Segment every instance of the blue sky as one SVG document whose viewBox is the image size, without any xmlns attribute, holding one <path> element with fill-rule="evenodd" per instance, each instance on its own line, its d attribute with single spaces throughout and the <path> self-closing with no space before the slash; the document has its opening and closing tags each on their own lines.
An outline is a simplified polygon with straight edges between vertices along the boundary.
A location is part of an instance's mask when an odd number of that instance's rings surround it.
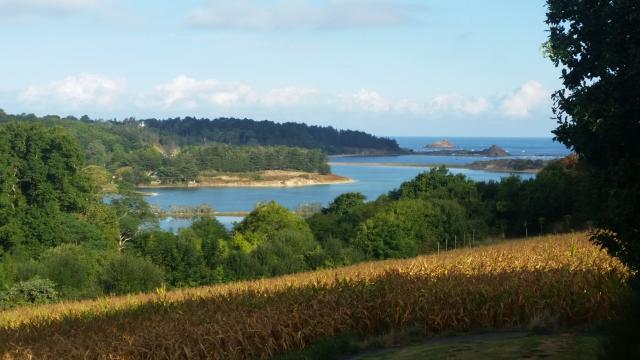
<svg viewBox="0 0 640 360">
<path fill-rule="evenodd" d="M 0 39 L 3 51 L 0 60 L 0 107 L 9 113 L 68 114 L 105 118 L 191 116 L 215 117 L 228 116 L 287 121 L 360 129 L 381 135 L 486 136 L 549 136 L 556 123 L 551 118 L 550 92 L 560 87 L 559 72 L 542 54 L 539 46 L 546 39 L 544 0 L 394 0 L 189 0 L 165 2 L 153 1 L 89 0 L 0 0 Z"/>
</svg>

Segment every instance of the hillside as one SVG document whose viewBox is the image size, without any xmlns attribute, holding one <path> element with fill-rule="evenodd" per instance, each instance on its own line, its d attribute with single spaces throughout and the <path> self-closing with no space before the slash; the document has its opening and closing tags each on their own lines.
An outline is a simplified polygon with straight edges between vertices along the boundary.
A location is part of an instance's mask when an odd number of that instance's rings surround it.
<svg viewBox="0 0 640 360">
<path fill-rule="evenodd" d="M 65 127 L 76 136 L 81 144 L 88 145 L 96 141 L 100 142 L 108 148 L 118 144 L 125 149 L 142 145 L 155 147 L 162 152 L 171 153 L 182 147 L 189 146 L 199 146 L 211 144 L 223 144 L 243 146 L 277 146 L 298 147 L 308 149 L 319 149 L 329 154 L 396 153 L 403 151 L 393 139 L 378 137 L 358 130 L 339 130 L 332 127 L 312 126 L 301 123 L 278 123 L 271 121 L 256 121 L 248 119 L 223 118 L 215 119 L 198 119 L 190 117 L 159 120 L 154 118 L 141 120 L 127 119 L 120 121 L 91 119 L 85 115 L 79 119 L 71 116 L 63 117 L 52 115 L 40 117 L 30 114 L 8 115 L 0 108 L 0 123 L 12 121 L 29 121 L 43 123 L 50 126 L 57 125 Z"/>
<path fill-rule="evenodd" d="M 262 280 L 171 291 L 157 290 L 155 294 L 137 295 L 23 308 L 0 313 L 0 351 L 4 358 L 61 357 L 155 358 L 160 357 L 230 359 L 268 358 L 280 353 L 301 350 L 323 338 L 347 333 L 363 338 L 381 333 L 418 327 L 423 335 L 484 329 L 521 328 L 533 322 L 539 325 L 568 326 L 590 324 L 608 317 L 620 298 L 628 272 L 618 261 L 588 242 L 584 233 L 560 236 L 550 236 L 457 250 L 410 259 L 373 262 L 332 270 L 325 270 Z"/>
<path fill-rule="evenodd" d="M 159 120 L 155 119 L 142 120 L 106 121 L 92 120 L 85 116 L 80 119 L 69 117 L 62 118 L 54 115 L 39 117 L 31 114 L 9 115 L 0 110 L 0 125 L 14 121 L 38 123 L 51 127 L 60 125 L 75 137 L 84 153 L 85 164 L 104 167 L 119 178 L 135 185 L 158 183 L 165 185 L 172 184 L 184 184 L 196 182 L 202 172 L 257 172 L 271 170 L 291 170 L 324 175 L 330 173 L 327 154 L 336 153 L 391 153 L 401 151 L 395 140 L 377 137 L 358 131 L 344 130 L 293 123 L 280 124 L 269 121 L 260 121 L 232 119 L 198 119 L 192 118 Z"/>
</svg>

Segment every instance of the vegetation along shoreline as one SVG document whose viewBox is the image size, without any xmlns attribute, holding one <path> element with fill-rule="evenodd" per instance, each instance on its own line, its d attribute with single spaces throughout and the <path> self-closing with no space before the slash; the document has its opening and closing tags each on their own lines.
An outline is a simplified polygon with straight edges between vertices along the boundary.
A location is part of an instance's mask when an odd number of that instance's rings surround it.
<svg viewBox="0 0 640 360">
<path fill-rule="evenodd" d="M 364 166 L 387 167 L 421 167 L 432 168 L 442 166 L 452 169 L 460 169 L 481 170 L 491 172 L 529 173 L 538 173 L 547 165 L 552 161 L 550 160 L 511 159 L 496 159 L 498 160 L 479 161 L 475 161 L 471 163 L 419 163 L 413 162 L 409 163 L 387 162 L 341 162 L 339 161 L 329 162 L 329 166 Z"/>
</svg>

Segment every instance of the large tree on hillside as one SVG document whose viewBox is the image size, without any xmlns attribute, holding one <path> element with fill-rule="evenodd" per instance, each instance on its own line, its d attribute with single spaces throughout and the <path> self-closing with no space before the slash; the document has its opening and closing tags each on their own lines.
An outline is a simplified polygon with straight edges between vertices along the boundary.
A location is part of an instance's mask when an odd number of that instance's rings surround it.
<svg viewBox="0 0 640 360">
<path fill-rule="evenodd" d="M 30 255 L 39 254 L 44 248 L 58 245 L 64 242 L 69 241 L 74 229 L 81 225 L 80 216 L 90 204 L 95 204 L 97 200 L 88 179 L 82 172 L 83 163 L 81 150 L 76 141 L 61 128 L 48 128 L 38 124 L 10 123 L 0 126 L 0 253 L 21 248 Z"/>
<path fill-rule="evenodd" d="M 600 230 L 595 233 L 593 239 L 636 271 L 640 267 L 640 0 L 547 0 L 548 9 L 547 20 L 550 30 L 547 46 L 548 55 L 556 65 L 561 68 L 564 88 L 554 93 L 554 112 L 559 124 L 554 132 L 556 139 L 574 150 L 588 169 L 593 190 L 597 224 Z"/>
</svg>

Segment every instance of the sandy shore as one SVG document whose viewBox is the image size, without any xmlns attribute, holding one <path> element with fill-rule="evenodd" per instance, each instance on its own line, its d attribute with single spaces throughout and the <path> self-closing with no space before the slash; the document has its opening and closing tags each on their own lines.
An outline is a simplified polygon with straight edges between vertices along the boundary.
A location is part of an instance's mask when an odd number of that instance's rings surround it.
<svg viewBox="0 0 640 360">
<path fill-rule="evenodd" d="M 191 188 L 214 187 L 295 187 L 350 183 L 354 181 L 349 178 L 333 174 L 327 174 L 311 173 L 296 171 L 269 170 L 256 173 L 255 177 L 248 177 L 234 174 L 217 176 L 199 177 L 195 182 L 178 184 L 153 184 L 139 185 L 138 188 L 143 189 L 166 188 Z"/>
</svg>

